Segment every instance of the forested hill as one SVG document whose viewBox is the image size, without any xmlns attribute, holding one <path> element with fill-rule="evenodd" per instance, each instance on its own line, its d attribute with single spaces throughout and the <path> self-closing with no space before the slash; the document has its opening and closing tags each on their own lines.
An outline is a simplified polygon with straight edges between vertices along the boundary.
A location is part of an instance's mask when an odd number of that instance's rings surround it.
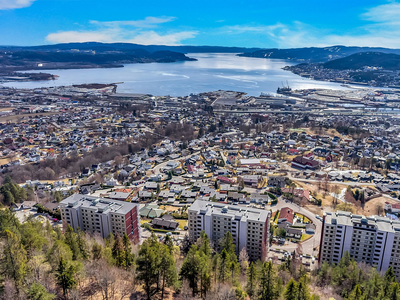
<svg viewBox="0 0 400 300">
<path fill-rule="evenodd" d="M 309 273 L 301 263 L 301 246 L 278 265 L 278 259 L 266 262 L 249 262 L 247 253 L 243 249 L 237 257 L 231 233 L 227 232 L 220 242 L 221 252 L 214 249 L 209 237 L 203 231 L 196 243 L 191 245 L 186 235 L 178 247 L 168 235 L 158 238 L 154 233 L 140 245 L 132 245 L 126 233 L 122 236 L 110 234 L 105 240 L 97 235 L 87 234 L 79 229 L 75 231 L 69 226 L 62 231 L 59 226 L 52 226 L 48 220 L 43 222 L 39 218 L 31 217 L 21 224 L 13 212 L 8 209 L 0 209 L 0 299 L 38 299 L 42 300 L 65 299 L 124 299 L 151 300 L 156 299 L 203 300 L 216 299 L 239 300 L 325 300 L 329 299 L 368 300 L 385 300 L 398 299 L 400 288 L 391 266 L 383 275 L 364 263 L 357 263 L 351 259 L 347 250 L 338 265 L 325 264 Z"/>
<path fill-rule="evenodd" d="M 361 52 L 349 56 L 324 63 L 322 67 L 329 69 L 345 70 L 350 69 L 355 70 L 362 69 L 366 67 L 372 67 L 381 68 L 387 70 L 400 70 L 400 55 L 395 54 L 391 54 L 376 52 Z"/>
<path fill-rule="evenodd" d="M 86 50 L 95 51 L 121 51 L 144 50 L 149 52 L 162 51 L 169 51 L 185 53 L 230 53 L 251 52 L 261 49 L 259 48 L 231 47 L 215 46 L 188 46 L 184 45 L 178 46 L 156 45 L 144 45 L 129 43 L 111 43 L 89 42 L 84 42 L 82 43 L 68 43 L 48 45 L 32 46 L 0 46 L 0 49 L 6 49 L 15 51 L 20 50 L 47 51 L 88 51 Z"/>
<path fill-rule="evenodd" d="M 145 63 L 156 62 L 161 63 L 181 61 L 191 61 L 196 59 L 191 58 L 182 53 L 166 50 L 151 52 L 144 49 L 101 51 L 92 49 L 83 51 L 73 50 L 52 50 L 12 49 L 0 49 L 0 69 L 7 70 L 17 70 L 36 69 L 40 67 L 43 69 L 72 68 L 103 67 L 115 67 L 130 63 Z"/>
<path fill-rule="evenodd" d="M 309 62 L 325 62 L 345 57 L 356 53 L 365 52 L 376 52 L 385 53 L 400 54 L 400 49 L 379 48 L 361 47 L 332 46 L 330 47 L 326 47 L 320 48 L 316 47 L 304 48 L 280 49 L 263 49 L 252 52 L 250 52 L 239 54 L 239 56 L 249 57 L 266 58 L 284 59 L 289 60 Z"/>
</svg>

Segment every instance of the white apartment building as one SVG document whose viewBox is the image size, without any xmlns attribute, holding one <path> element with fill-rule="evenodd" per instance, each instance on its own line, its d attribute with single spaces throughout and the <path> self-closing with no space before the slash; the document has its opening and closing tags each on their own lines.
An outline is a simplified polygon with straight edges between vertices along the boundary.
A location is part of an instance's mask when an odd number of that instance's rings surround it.
<svg viewBox="0 0 400 300">
<path fill-rule="evenodd" d="M 113 200 L 78 194 L 74 194 L 59 203 L 62 220 L 65 225 L 69 225 L 76 230 L 78 227 L 82 230 L 92 234 L 99 233 L 104 239 L 109 233 L 118 234 L 122 237 L 125 232 L 130 239 L 137 243 L 140 241 L 140 221 L 138 204 L 123 201 Z"/>
<path fill-rule="evenodd" d="M 355 215 L 348 212 L 337 211 L 336 213 L 326 213 L 323 220 L 319 258 L 319 262 L 338 263 L 347 250 L 352 258 L 360 263 L 362 261 L 377 268 L 377 271 L 386 271 L 391 265 L 396 273 L 397 278 L 400 278 L 400 222 L 391 220 L 383 217 L 367 217 L 359 215 Z"/>
<path fill-rule="evenodd" d="M 224 236 L 226 232 L 230 231 L 233 237 L 233 240 L 236 246 L 236 253 L 239 254 L 242 249 L 246 248 L 250 261 L 255 261 L 259 259 L 264 261 L 267 255 L 269 239 L 269 229 L 270 213 L 269 211 L 232 205 L 227 205 L 208 201 L 196 200 L 191 206 L 188 211 L 189 219 L 188 225 L 189 231 L 189 236 L 192 241 L 196 240 L 200 237 L 200 233 L 204 230 L 216 247 L 218 248 L 219 242 Z"/>
</svg>

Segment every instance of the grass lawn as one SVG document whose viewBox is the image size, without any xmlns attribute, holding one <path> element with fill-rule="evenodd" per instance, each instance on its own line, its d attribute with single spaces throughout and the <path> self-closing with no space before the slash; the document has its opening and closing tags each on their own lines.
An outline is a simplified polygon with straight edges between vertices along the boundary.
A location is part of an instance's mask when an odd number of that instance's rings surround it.
<svg viewBox="0 0 400 300">
<path fill-rule="evenodd" d="M 145 219 L 141 219 L 140 222 L 142 226 L 143 224 L 151 222 L 151 220 Z"/>
<path fill-rule="evenodd" d="M 306 234 L 302 234 L 301 239 L 299 240 L 304 241 L 305 241 L 312 237 L 312 235 Z"/>
<path fill-rule="evenodd" d="M 277 223 L 278 221 L 279 216 L 280 212 L 280 210 L 277 210 L 274 214 L 273 212 L 273 216 L 271 216 L 272 219 L 274 223 Z"/>
<path fill-rule="evenodd" d="M 294 214 L 301 219 L 303 219 L 304 216 L 304 221 L 302 222 L 307 223 L 312 223 L 307 217 L 301 214 L 297 213 Z"/>
<path fill-rule="evenodd" d="M 188 220 L 180 219 L 182 220 L 176 220 L 179 224 L 179 228 L 183 230 L 185 225 L 186 227 L 188 223 Z"/>
</svg>

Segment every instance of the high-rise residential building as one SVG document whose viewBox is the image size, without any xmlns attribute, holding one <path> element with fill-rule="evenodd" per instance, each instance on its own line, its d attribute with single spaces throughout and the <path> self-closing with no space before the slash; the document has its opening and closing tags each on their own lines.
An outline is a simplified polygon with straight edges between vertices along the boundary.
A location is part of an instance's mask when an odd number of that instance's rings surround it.
<svg viewBox="0 0 400 300">
<path fill-rule="evenodd" d="M 250 260 L 254 261 L 259 259 L 264 261 L 267 255 L 269 239 L 269 231 L 270 211 L 239 206 L 235 205 L 227 205 L 208 201 L 196 200 L 191 206 L 188 211 L 188 219 L 189 236 L 192 241 L 197 240 L 200 236 L 201 231 L 205 231 L 217 249 L 226 232 L 231 232 L 236 249 L 238 255 L 243 248 L 247 250 Z"/>
<path fill-rule="evenodd" d="M 378 271 L 386 271 L 391 265 L 396 273 L 397 278 L 400 278 L 400 222 L 391 220 L 383 217 L 367 217 L 359 215 L 355 215 L 348 212 L 337 211 L 336 213 L 325 213 L 322 226 L 319 258 L 319 262 L 338 263 L 347 250 L 352 258 L 359 262 L 364 262 L 377 268 Z"/>
<path fill-rule="evenodd" d="M 60 202 L 60 206 L 61 216 L 64 223 L 69 225 L 76 230 L 78 227 L 82 230 L 89 233 L 99 233 L 103 238 L 107 237 L 109 233 L 118 234 L 122 237 L 125 232 L 131 240 L 137 244 L 140 240 L 140 221 L 138 204 L 127 202 L 107 199 L 78 194 L 75 194 Z"/>
</svg>

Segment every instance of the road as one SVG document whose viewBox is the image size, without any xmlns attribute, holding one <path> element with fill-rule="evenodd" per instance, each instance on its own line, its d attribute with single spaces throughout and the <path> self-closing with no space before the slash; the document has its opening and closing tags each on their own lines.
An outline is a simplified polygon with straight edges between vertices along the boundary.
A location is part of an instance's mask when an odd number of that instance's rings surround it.
<svg viewBox="0 0 400 300">
<path fill-rule="evenodd" d="M 271 206 L 271 210 L 274 212 L 283 208 L 288 207 L 292 209 L 295 213 L 299 213 L 305 216 L 316 225 L 315 235 L 306 241 L 302 242 L 303 253 L 306 254 L 315 255 L 319 254 L 312 249 L 319 247 L 320 239 L 321 235 L 322 223 L 321 221 L 317 219 L 313 213 L 295 204 L 290 202 L 286 202 L 285 200 L 279 199 L 277 205 Z M 289 243 L 291 244 L 279 245 L 274 245 L 270 248 L 277 249 L 286 250 L 291 252 L 295 250 L 299 245 L 295 243 Z"/>
<path fill-rule="evenodd" d="M 360 186 L 369 186 L 373 185 L 374 186 L 376 184 L 369 182 L 371 183 L 357 182 L 351 182 L 333 181 L 329 181 L 329 184 L 339 184 L 343 185 Z M 321 182 L 321 180 L 307 179 L 298 178 L 294 177 L 288 176 L 289 179 L 296 181 L 304 182 L 317 183 Z"/>
</svg>

